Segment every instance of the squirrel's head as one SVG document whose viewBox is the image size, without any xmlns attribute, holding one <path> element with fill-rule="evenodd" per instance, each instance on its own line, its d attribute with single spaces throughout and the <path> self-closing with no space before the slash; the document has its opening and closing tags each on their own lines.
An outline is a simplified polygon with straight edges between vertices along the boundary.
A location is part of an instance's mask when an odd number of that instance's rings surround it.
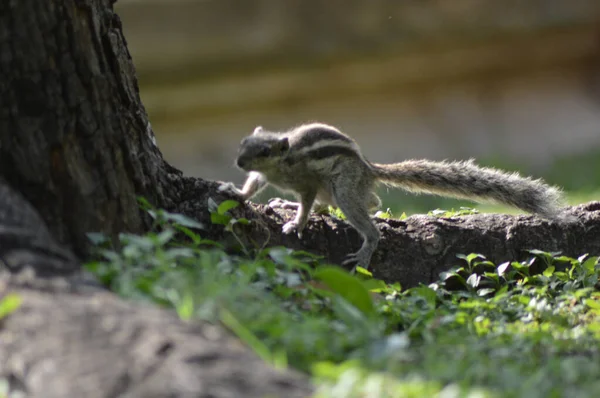
<svg viewBox="0 0 600 398">
<path fill-rule="evenodd" d="M 289 150 L 289 142 L 287 137 L 282 135 L 265 131 L 260 125 L 254 131 L 252 135 L 244 138 L 241 142 L 236 163 L 238 167 L 246 171 L 266 171 L 280 163 L 281 159 L 286 156 Z"/>
</svg>

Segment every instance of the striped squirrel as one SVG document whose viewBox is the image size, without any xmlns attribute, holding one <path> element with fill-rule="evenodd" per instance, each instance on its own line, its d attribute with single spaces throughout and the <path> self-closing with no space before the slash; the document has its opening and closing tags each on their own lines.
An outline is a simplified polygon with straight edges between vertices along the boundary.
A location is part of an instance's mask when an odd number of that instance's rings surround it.
<svg viewBox="0 0 600 398">
<path fill-rule="evenodd" d="M 259 125 L 250 136 L 242 139 L 236 162 L 237 166 L 250 173 L 241 191 L 231 183 L 224 183 L 219 189 L 247 200 L 264 188 L 269 183 L 284 191 L 291 191 L 299 198 L 299 203 L 277 200 L 274 207 L 296 208 L 297 212 L 295 219 L 285 224 L 282 230 L 286 235 L 295 231 L 300 238 L 314 202 L 339 207 L 353 227 L 359 232 L 363 239 L 362 247 L 355 253 L 348 255 L 343 264 L 359 264 L 367 268 L 380 238 L 379 231 L 369 216 L 369 211 L 382 205 L 380 199 L 373 191 L 377 182 L 402 188 L 406 190 L 479 201 L 503 203 L 549 219 L 559 219 L 560 189 L 546 185 L 543 181 L 522 177 L 515 173 L 510 174 L 491 168 L 481 168 L 471 161 L 437 162 L 425 160 L 410 160 L 393 164 L 383 164 L 371 163 L 363 156 L 357 142 L 331 125 L 312 123 L 298 126 L 286 132 L 278 133 L 266 131 Z"/>
</svg>

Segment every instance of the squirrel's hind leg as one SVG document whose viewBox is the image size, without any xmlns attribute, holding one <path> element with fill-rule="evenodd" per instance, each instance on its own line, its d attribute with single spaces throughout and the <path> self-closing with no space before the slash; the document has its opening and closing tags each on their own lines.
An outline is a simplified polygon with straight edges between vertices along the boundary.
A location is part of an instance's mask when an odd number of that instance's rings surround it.
<svg viewBox="0 0 600 398">
<path fill-rule="evenodd" d="M 334 186 L 334 191 L 336 202 L 346 217 L 348 221 L 359 233 L 363 239 L 363 243 L 360 249 L 355 253 L 349 254 L 342 264 L 347 265 L 354 264 L 354 266 L 359 265 L 368 268 L 373 254 L 377 246 L 380 239 L 380 235 L 379 231 L 369 216 L 369 208 L 372 203 L 374 195 L 371 190 L 356 188 L 342 184 L 339 186 Z"/>
</svg>

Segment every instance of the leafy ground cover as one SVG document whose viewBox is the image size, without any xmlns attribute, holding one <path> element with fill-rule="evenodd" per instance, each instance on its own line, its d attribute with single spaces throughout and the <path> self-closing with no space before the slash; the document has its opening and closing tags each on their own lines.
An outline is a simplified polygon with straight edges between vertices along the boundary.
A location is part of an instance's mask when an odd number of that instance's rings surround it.
<svg viewBox="0 0 600 398">
<path fill-rule="evenodd" d="M 294 252 L 283 247 L 258 250 L 245 248 L 246 255 L 229 255 L 220 244 L 202 238 L 199 223 L 179 215 L 148 209 L 155 220 L 154 231 L 143 236 L 123 234 L 120 238 L 123 247 L 117 252 L 106 245 L 102 236 L 92 235 L 99 248 L 100 260 L 87 264 L 87 268 L 118 294 L 131 299 L 146 301 L 175 310 L 183 319 L 199 319 L 223 324 L 250 346 L 266 361 L 278 367 L 291 366 L 311 375 L 321 397 L 600 397 L 600 266 L 598 258 L 583 254 L 578 258 L 568 258 L 555 253 L 532 251 L 528 261 L 494 264 L 481 255 L 471 254 L 457 257 L 456 267 L 441 275 L 435 284 L 408 289 L 376 280 L 364 269 L 352 275 L 305 252 Z M 233 219 L 228 210 L 237 204 L 229 201 L 213 207 L 213 222 L 223 224 L 233 234 L 235 224 L 249 221 Z"/>
</svg>

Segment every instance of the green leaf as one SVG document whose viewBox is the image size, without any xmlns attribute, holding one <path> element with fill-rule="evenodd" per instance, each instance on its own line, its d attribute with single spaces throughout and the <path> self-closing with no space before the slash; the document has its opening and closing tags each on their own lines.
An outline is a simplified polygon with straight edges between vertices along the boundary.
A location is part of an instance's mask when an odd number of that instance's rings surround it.
<svg viewBox="0 0 600 398">
<path fill-rule="evenodd" d="M 501 264 L 500 264 L 497 269 L 497 272 L 499 276 L 503 276 L 510 265 L 510 262 L 505 262 Z"/>
<path fill-rule="evenodd" d="M 485 258 L 483 255 L 475 253 L 470 253 L 466 258 L 466 259 L 469 263 L 469 264 L 475 259 L 480 259 L 485 260 Z"/>
<path fill-rule="evenodd" d="M 410 289 L 411 293 L 412 293 L 422 298 L 433 308 L 436 306 L 437 294 L 433 289 L 427 286 L 420 286 Z"/>
<path fill-rule="evenodd" d="M 496 296 L 496 297 L 500 297 L 506 293 L 508 292 L 509 286 L 507 285 L 505 285 L 497 291 Z"/>
<path fill-rule="evenodd" d="M 191 218 L 181 214 L 176 214 L 170 213 L 167 215 L 167 219 L 173 222 L 178 225 L 190 228 L 201 229 L 205 229 L 205 226 L 201 223 Z"/>
<path fill-rule="evenodd" d="M 484 277 L 491 279 L 495 282 L 499 282 L 499 275 L 495 273 L 491 272 L 486 272 L 482 275 L 484 275 Z"/>
<path fill-rule="evenodd" d="M 393 218 L 393 216 L 392 212 L 388 207 L 386 211 L 377 211 L 374 216 L 375 217 L 385 219 L 389 219 Z"/>
<path fill-rule="evenodd" d="M 543 259 L 548 265 L 550 265 L 554 258 L 561 254 L 559 253 L 561 252 L 547 252 L 535 249 L 531 250 L 527 250 L 527 253 L 528 252 L 539 258 Z"/>
<path fill-rule="evenodd" d="M 200 244 L 202 240 L 201 237 L 190 229 L 184 226 L 178 225 L 173 226 L 180 232 L 184 234 L 191 239 L 194 245 L 196 245 Z"/>
<path fill-rule="evenodd" d="M 233 200 L 225 200 L 219 204 L 217 209 L 217 213 L 222 215 L 226 213 L 226 212 L 239 206 L 241 204 L 237 201 Z"/>
<path fill-rule="evenodd" d="M 514 269 L 520 273 L 525 276 L 529 276 L 529 269 L 530 265 L 526 263 L 522 263 L 515 261 L 514 260 L 511 264 L 511 265 Z"/>
<path fill-rule="evenodd" d="M 164 230 L 158 234 L 157 234 L 155 238 L 157 243 L 160 245 L 164 245 L 170 241 L 175 236 L 175 232 L 174 230 L 169 228 Z"/>
<path fill-rule="evenodd" d="M 213 198 L 209 197 L 207 201 L 207 206 L 210 213 L 214 213 L 217 212 L 218 206 L 216 202 Z"/>
<path fill-rule="evenodd" d="M 258 356 L 262 358 L 266 362 L 277 368 L 282 368 L 287 365 L 284 363 L 277 363 L 285 359 L 280 356 L 281 355 L 273 356 L 267 345 L 262 342 L 249 328 L 245 326 L 230 312 L 222 308 L 220 318 L 221 322 L 240 338 L 245 343 L 253 349 Z M 278 361 L 274 361 L 277 357 Z"/>
<path fill-rule="evenodd" d="M 559 261 L 571 263 L 576 262 L 578 261 L 570 257 L 566 256 L 562 255 L 564 256 L 553 257 L 554 260 Z"/>
<path fill-rule="evenodd" d="M 488 260 L 483 260 L 485 261 L 476 261 L 474 265 L 475 266 L 481 266 L 489 268 L 495 268 L 495 264 L 492 262 Z"/>
<path fill-rule="evenodd" d="M 302 259 L 296 257 L 294 252 L 290 249 L 283 247 L 274 247 L 264 251 L 267 253 L 275 263 L 286 266 L 289 269 L 299 269 L 308 272 L 309 274 L 312 272 L 313 268 L 309 265 Z"/>
<path fill-rule="evenodd" d="M 333 295 L 331 298 L 333 312 L 336 314 L 337 318 L 347 325 L 352 329 L 359 330 L 363 333 L 369 334 L 369 331 L 377 327 L 373 322 L 369 321 L 375 317 L 367 316 L 367 314 L 340 295 Z"/>
<path fill-rule="evenodd" d="M 3 297 L 0 301 L 0 320 L 17 310 L 21 304 L 22 300 L 20 296 L 16 294 L 12 293 Z"/>
<path fill-rule="evenodd" d="M 471 274 L 465 283 L 473 288 L 477 288 L 479 285 L 481 277 L 480 276 L 476 274 Z"/>
<path fill-rule="evenodd" d="M 334 292 L 343 298 L 365 314 L 370 315 L 374 313 L 375 309 L 371 298 L 368 291 L 363 284 L 363 282 L 343 269 L 335 266 L 325 266 L 317 269 L 313 276 L 324 283 Z"/>
<path fill-rule="evenodd" d="M 586 306 L 593 309 L 600 310 L 600 301 L 591 299 L 587 299 L 584 301 Z"/>
<path fill-rule="evenodd" d="M 598 263 L 598 261 L 599 257 L 594 256 L 587 259 L 582 265 L 585 270 L 589 273 L 593 273 L 595 272 L 595 268 Z"/>
<path fill-rule="evenodd" d="M 327 378 L 332 380 L 336 380 L 342 374 L 345 369 L 341 366 L 329 361 L 316 362 L 316 363 L 312 365 L 312 374 L 319 377 L 323 378 Z M 361 363 L 357 360 L 353 360 L 357 366 Z"/>
<path fill-rule="evenodd" d="M 371 272 L 364 268 L 360 266 L 357 266 L 355 270 L 357 276 L 360 275 L 370 278 L 374 277 L 373 276 Z"/>
<path fill-rule="evenodd" d="M 534 255 L 539 255 L 545 257 L 552 257 L 552 253 L 536 249 L 531 249 L 526 251 Z"/>
<path fill-rule="evenodd" d="M 547 277 L 551 277 L 553 274 L 555 270 L 555 266 L 549 266 L 543 271 L 543 275 Z"/>
<path fill-rule="evenodd" d="M 387 286 L 385 282 L 381 280 L 375 279 L 368 279 L 362 281 L 363 285 L 368 291 L 373 292 L 378 292 L 383 291 L 387 289 Z"/>
<path fill-rule="evenodd" d="M 347 219 L 346 218 L 344 214 L 341 210 L 341 209 L 329 206 L 329 214 L 333 217 L 343 220 Z"/>
<path fill-rule="evenodd" d="M 150 203 L 149 203 L 147 199 L 141 196 L 139 196 L 138 198 L 137 196 L 137 201 L 141 209 L 142 207 L 142 209 L 147 211 L 154 208 L 153 207 Z"/>
<path fill-rule="evenodd" d="M 236 220 L 236 223 L 239 224 L 244 225 L 248 225 L 250 224 L 250 220 L 249 220 L 245 218 L 240 218 Z"/>
<path fill-rule="evenodd" d="M 190 320 L 195 312 L 194 305 L 194 301 L 190 291 L 185 291 L 181 300 L 177 303 L 176 310 L 180 318 L 184 320 Z"/>
<path fill-rule="evenodd" d="M 495 292 L 495 289 L 491 288 L 482 288 L 477 291 L 477 295 L 482 297 L 490 294 Z"/>
<path fill-rule="evenodd" d="M 211 213 L 211 223 L 217 225 L 228 225 L 230 220 L 233 218 L 229 215 L 222 214 L 216 213 Z"/>
</svg>

